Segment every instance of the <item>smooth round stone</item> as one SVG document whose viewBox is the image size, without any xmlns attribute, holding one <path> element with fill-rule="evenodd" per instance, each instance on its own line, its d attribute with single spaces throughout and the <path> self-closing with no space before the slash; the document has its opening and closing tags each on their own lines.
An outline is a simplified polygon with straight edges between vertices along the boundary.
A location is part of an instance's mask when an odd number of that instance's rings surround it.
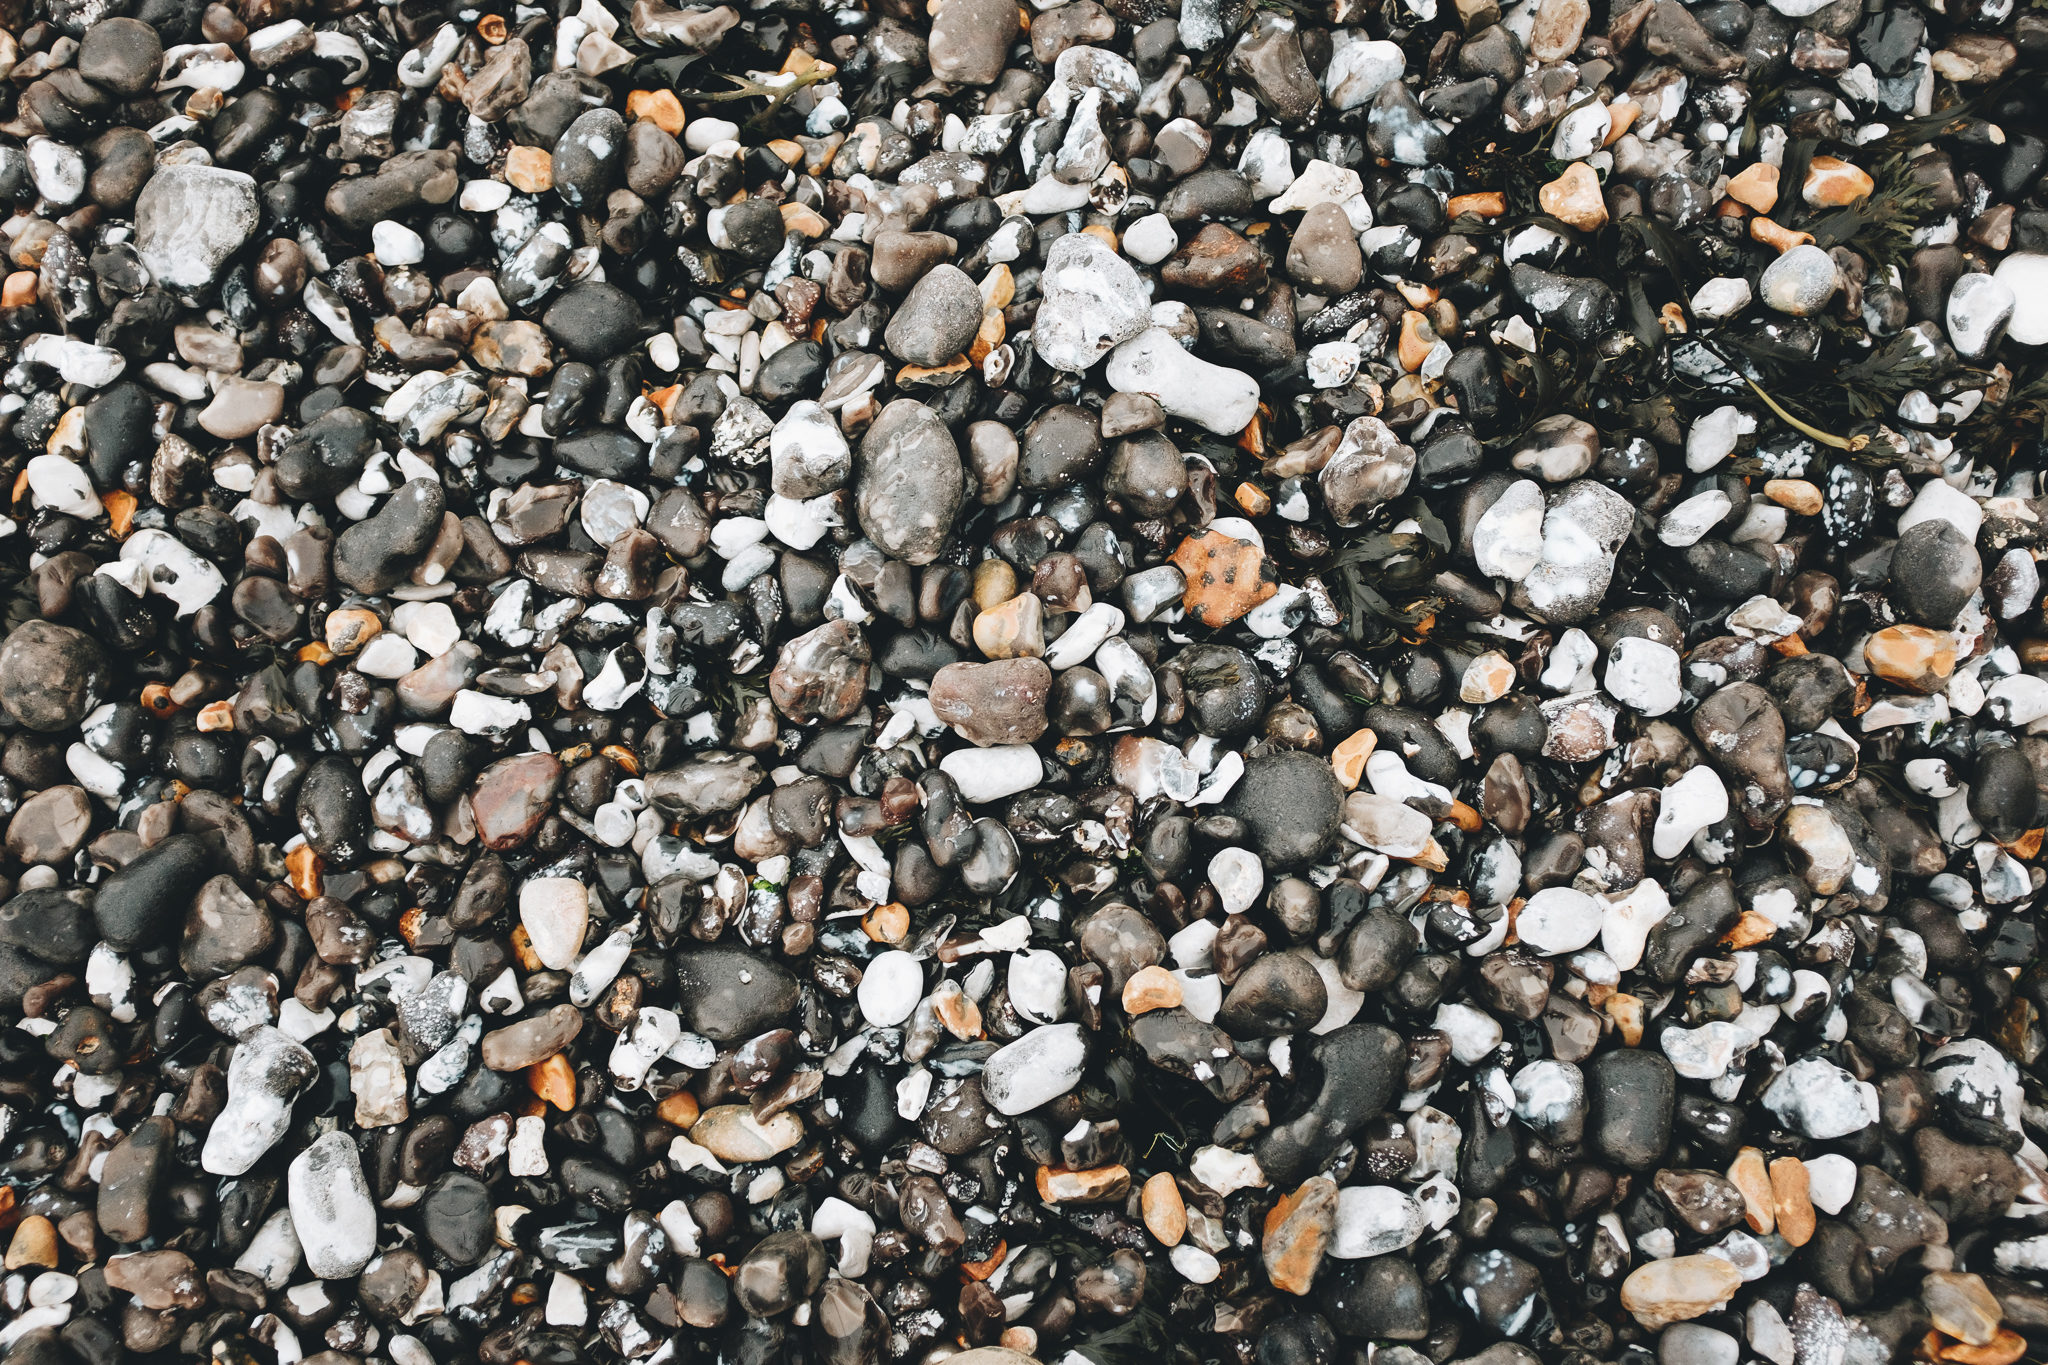
<svg viewBox="0 0 2048 1365">
<path fill-rule="evenodd" d="M 519 907 L 520 922 L 529 936 L 536 956 L 550 970 L 564 970 L 573 965 L 582 947 L 589 920 L 589 894 L 582 881 L 564 877 L 548 877 L 528 879 L 520 888 Z"/>
<path fill-rule="evenodd" d="M 1171 220 L 1162 213 L 1151 213 L 1135 221 L 1125 230 L 1122 240 L 1122 250 L 1133 259 L 1148 265 L 1155 265 L 1164 260 L 1178 249 L 1179 241 Z"/>
<path fill-rule="evenodd" d="M 1777 311 L 1797 317 L 1810 316 L 1822 310 L 1833 297 L 1838 287 L 1838 273 L 1831 257 L 1816 245 L 1805 244 L 1794 247 L 1770 263 L 1759 278 L 1759 292 L 1764 303 Z"/>
<path fill-rule="evenodd" d="M 2034 346 L 2048 344 L 2048 254 L 2029 252 L 2015 252 L 2001 261 L 1991 278 L 2010 291 L 2015 301 L 2014 311 L 2006 333 L 2007 339 L 2023 345 Z"/>
<path fill-rule="evenodd" d="M 875 1027 L 894 1027 L 910 1017 L 923 997 L 923 968 L 918 959 L 909 952 L 890 950 L 880 954 L 865 966 L 856 996 L 864 1018 Z"/>
<path fill-rule="evenodd" d="M 1600 932 L 1603 916 L 1600 904 L 1588 895 L 1569 887 L 1549 887 L 1537 892 L 1527 900 L 1516 919 L 1515 928 L 1521 942 L 1547 955 L 1575 952 L 1590 943 Z"/>
</svg>

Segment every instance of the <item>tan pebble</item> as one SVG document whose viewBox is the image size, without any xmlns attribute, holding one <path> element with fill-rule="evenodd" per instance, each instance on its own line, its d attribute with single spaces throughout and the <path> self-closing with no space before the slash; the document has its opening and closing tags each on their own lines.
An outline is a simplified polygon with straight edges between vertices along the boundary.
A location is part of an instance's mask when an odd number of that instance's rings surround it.
<svg viewBox="0 0 2048 1365">
<path fill-rule="evenodd" d="M 197 729 L 202 732 L 224 732 L 234 730 L 233 705 L 231 701 L 224 699 L 210 703 L 201 710 L 196 718 Z"/>
<path fill-rule="evenodd" d="M 1139 969 L 1126 982 L 1120 999 L 1126 1015 L 1134 1017 L 1152 1010 L 1174 1008 L 1183 1002 L 1183 990 L 1180 981 L 1164 968 L 1155 964 Z"/>
<path fill-rule="evenodd" d="M 1735 950 L 1751 948 L 1768 941 L 1776 934 L 1778 925 L 1766 916 L 1754 911 L 1745 911 L 1734 927 L 1723 936 L 1722 943 Z"/>
<path fill-rule="evenodd" d="M 1727 1179 L 1735 1185 L 1744 1200 L 1746 1220 L 1752 1232 L 1766 1234 L 1772 1232 L 1775 1226 L 1775 1205 L 1766 1162 L 1760 1149 L 1747 1146 L 1740 1149 L 1727 1171 Z"/>
<path fill-rule="evenodd" d="M 972 596 L 979 611 L 993 610 L 1014 596 L 1017 590 L 1018 578 L 1015 570 L 1007 561 L 993 557 L 976 565 L 972 577 Z"/>
<path fill-rule="evenodd" d="M 1543 211 L 1582 231 L 1596 231 L 1607 223 L 1609 217 L 1596 173 L 1583 162 L 1574 162 L 1556 179 L 1538 189 L 1538 200 Z"/>
<path fill-rule="evenodd" d="M 1377 734 L 1369 729 L 1360 729 L 1338 744 L 1332 754 L 1332 767 L 1341 786 L 1346 790 L 1355 790 L 1362 776 L 1364 764 L 1376 748 Z"/>
<path fill-rule="evenodd" d="M 1770 246 L 1781 253 L 1799 245 L 1808 244 L 1813 241 L 1811 234 L 1782 227 L 1767 217 L 1759 216 L 1751 220 L 1750 233 L 1753 239 Z"/>
<path fill-rule="evenodd" d="M 1024 1324 L 1018 1324 L 1005 1329 L 1001 1335 L 998 1344 L 1004 1348 L 1028 1356 L 1035 1354 L 1038 1343 L 1038 1335 L 1034 1329 Z"/>
<path fill-rule="evenodd" d="M 1411 373 L 1419 371 L 1438 340 L 1426 317 L 1419 311 L 1411 310 L 1404 313 L 1401 321 L 1397 347 L 1398 357 L 1403 369 Z"/>
<path fill-rule="evenodd" d="M 1169 561 L 1182 571 L 1187 585 L 1182 606 L 1196 625 L 1214 629 L 1232 623 L 1278 592 L 1277 569 L 1257 545 L 1208 529 L 1184 539 Z"/>
<path fill-rule="evenodd" d="M 670 1094 L 660 1101 L 656 1110 L 657 1117 L 677 1128 L 687 1130 L 695 1124 L 700 1114 L 699 1102 L 693 1094 L 685 1089 Z"/>
<path fill-rule="evenodd" d="M 323 862 L 310 845 L 302 843 L 285 856 L 289 882 L 294 892 L 303 900 L 310 901 L 319 897 L 322 891 Z"/>
<path fill-rule="evenodd" d="M 39 277 L 35 271 L 19 271 L 9 274 L 0 286 L 0 307 L 13 308 L 30 306 L 36 303 Z"/>
<path fill-rule="evenodd" d="M 1642 1001 L 1634 995 L 1623 992 L 1615 992 L 1606 999 L 1602 1006 L 1603 1011 L 1613 1021 L 1625 1044 L 1631 1047 L 1639 1046 L 1643 1037 L 1645 1017 Z"/>
<path fill-rule="evenodd" d="M 1768 213 L 1775 207 L 1779 194 L 1779 167 L 1760 162 L 1746 168 L 1731 178 L 1727 187 L 1727 196 L 1759 213 Z"/>
<path fill-rule="evenodd" d="M 1640 104 L 1625 98 L 1617 100 L 1609 106 L 1610 128 L 1602 146 L 1611 146 L 1629 131 L 1642 112 Z"/>
<path fill-rule="evenodd" d="M 1971 1346 L 1986 1347 L 1993 1345 L 2002 1324 L 2002 1306 L 1979 1275 L 1950 1271 L 1932 1271 L 1922 1281 L 1921 1298 L 1936 1329 Z"/>
<path fill-rule="evenodd" d="M 5 1256 L 4 1267 L 9 1271 L 32 1267 L 55 1269 L 58 1264 L 58 1241 L 54 1224 L 44 1215 L 28 1215 L 17 1226 Z"/>
<path fill-rule="evenodd" d="M 1141 1209 L 1146 1228 L 1162 1245 L 1171 1247 L 1179 1244 L 1188 1229 L 1185 1204 L 1174 1178 L 1170 1173 L 1162 1171 L 1151 1176 L 1144 1185 L 1141 1194 Z"/>
<path fill-rule="evenodd" d="M 1772 1162 L 1769 1169 L 1774 1201 L 1777 1235 L 1794 1247 L 1803 1246 L 1811 1239 L 1817 1227 L 1817 1217 L 1809 1195 L 1809 1175 L 1803 1162 L 1794 1157 L 1780 1157 Z"/>
<path fill-rule="evenodd" d="M 1766 482 L 1764 490 L 1767 497 L 1797 515 L 1806 516 L 1819 515 L 1822 510 L 1822 494 L 1816 485 L 1806 480 L 1774 479 Z"/>
<path fill-rule="evenodd" d="M 2013 1365 L 2026 1354 L 2027 1340 L 2023 1335 L 2010 1329 L 2000 1328 L 1990 1344 L 1981 1347 L 1961 1342 L 1941 1345 L 1937 1354 L 1939 1360 L 1950 1365 Z M 1930 1334 L 1939 1342 L 1939 1335 Z"/>
<path fill-rule="evenodd" d="M 549 151 L 541 148 L 520 145 L 512 148 L 507 155 L 504 174 L 507 182 L 522 193 L 537 194 L 545 192 L 552 188 L 552 160 Z"/>
<path fill-rule="evenodd" d="M 1942 691 L 1953 673 L 1956 661 L 1956 642 L 1950 633 L 1916 625 L 1896 625 L 1874 633 L 1865 644 L 1865 659 L 1875 674 L 1899 686 L 1925 695 Z"/>
<path fill-rule="evenodd" d="M 1498 191 L 1479 191 L 1450 197 L 1446 205 L 1446 212 L 1452 220 L 1466 213 L 1485 218 L 1496 218 L 1505 215 L 1507 208 L 1505 195 Z"/>
<path fill-rule="evenodd" d="M 373 612 L 359 607 L 330 612 L 324 623 L 324 633 L 327 646 L 336 656 L 354 654 L 383 630 L 382 620 Z"/>
<path fill-rule="evenodd" d="M 1052 1204 L 1093 1204 L 1119 1201 L 1127 1195 L 1130 1187 L 1130 1172 L 1121 1164 L 1086 1170 L 1070 1170 L 1040 1166 L 1035 1179 L 1040 1199 Z"/>
<path fill-rule="evenodd" d="M 875 906 L 862 920 L 862 929 L 872 941 L 894 945 L 902 942 L 907 935 L 910 925 L 910 918 L 906 907 L 899 903 L 891 902 Z"/>
<path fill-rule="evenodd" d="M 1270 496 L 1250 482 L 1241 482 L 1234 491 L 1233 499 L 1246 514 L 1252 516 L 1262 516 L 1270 512 L 1272 505 Z"/>
<path fill-rule="evenodd" d="M 974 339 L 970 344 L 967 356 L 970 365 L 978 365 L 1006 339 L 1006 325 L 1004 313 L 996 308 L 989 308 L 985 313 Z"/>
<path fill-rule="evenodd" d="M 1027 592 L 1018 594 L 994 609 L 981 612 L 974 619 L 972 630 L 974 641 L 985 657 L 991 659 L 1039 657 L 1044 653 L 1043 605 L 1039 598 Z"/>
<path fill-rule="evenodd" d="M 1869 174 L 1852 163 L 1833 157 L 1816 155 L 1812 158 L 1802 189 L 1802 196 L 1809 205 L 1817 207 L 1843 207 L 1868 197 L 1874 191 L 1874 180 Z"/>
<path fill-rule="evenodd" d="M 1714 1256 L 1694 1254 L 1650 1262 L 1635 1269 L 1623 1283 L 1620 1294 L 1621 1302 L 1645 1328 L 1654 1331 L 1675 1322 L 1691 1320 L 1725 1306 L 1743 1283 L 1740 1273 L 1731 1262 Z"/>
<path fill-rule="evenodd" d="M 1476 657 L 1466 668 L 1460 684 L 1460 699 L 1469 704 L 1484 704 L 1499 700 L 1512 686 L 1515 676 L 1515 669 L 1502 651 L 1489 650 Z"/>
<path fill-rule="evenodd" d="M 976 1003 L 954 982 L 948 982 L 932 995 L 933 1011 L 943 1027 L 956 1039 L 968 1043 L 981 1036 L 983 1029 L 982 1015 Z"/>
<path fill-rule="evenodd" d="M 672 136 L 678 136 L 682 133 L 686 119 L 685 111 L 675 93 L 669 90 L 641 90 L 628 93 L 626 104 L 628 114 L 635 119 L 648 121 Z"/>
<path fill-rule="evenodd" d="M 781 205 L 779 210 L 786 231 L 796 232 L 813 239 L 823 236 L 830 228 L 830 222 L 816 210 L 805 205 L 791 201 Z"/>
</svg>

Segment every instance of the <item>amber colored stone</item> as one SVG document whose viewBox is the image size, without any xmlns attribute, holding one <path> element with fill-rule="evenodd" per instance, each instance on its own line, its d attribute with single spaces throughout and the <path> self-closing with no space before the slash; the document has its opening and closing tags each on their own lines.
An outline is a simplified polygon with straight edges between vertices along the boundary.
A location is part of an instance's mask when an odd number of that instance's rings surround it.
<svg viewBox="0 0 2048 1365">
<path fill-rule="evenodd" d="M 1763 1234 L 1772 1233 L 1776 1222 L 1775 1199 L 1764 1155 L 1759 1148 L 1746 1146 L 1740 1149 L 1727 1171 L 1727 1179 L 1736 1186 L 1744 1201 L 1746 1222 L 1752 1231 Z"/>
<path fill-rule="evenodd" d="M 1874 180 L 1869 174 L 1853 164 L 1835 157 L 1817 155 L 1811 158 L 1801 194 L 1808 204 L 1817 207 L 1843 207 L 1868 197 L 1874 191 Z"/>
<path fill-rule="evenodd" d="M 1779 1157 L 1771 1163 L 1769 1170 L 1773 1196 L 1777 1234 L 1792 1246 L 1802 1246 L 1812 1237 L 1817 1225 L 1817 1217 L 1809 1195 L 1809 1174 L 1803 1162 L 1794 1157 Z"/>
<path fill-rule="evenodd" d="M 136 498 L 124 490 L 114 489 L 101 493 L 101 502 L 108 516 L 111 534 L 118 539 L 126 537 L 131 529 L 138 504 Z"/>
<path fill-rule="evenodd" d="M 1262 1258 L 1269 1279 L 1275 1288 L 1297 1295 L 1307 1295 L 1334 1234 L 1338 1188 L 1331 1179 L 1317 1175 L 1280 1200 L 1268 1214 L 1263 1227 Z"/>
<path fill-rule="evenodd" d="M 1145 1183 L 1141 1192 L 1141 1212 L 1147 1229 L 1163 1246 L 1176 1246 L 1186 1234 L 1187 1222 L 1185 1203 L 1171 1173 L 1162 1171 L 1154 1174 Z"/>
<path fill-rule="evenodd" d="M 910 929 L 910 917 L 906 907 L 899 903 L 891 902 L 875 906 L 863 917 L 862 928 L 871 941 L 893 945 L 903 942 Z"/>
<path fill-rule="evenodd" d="M 1595 172 L 1583 162 L 1573 162 L 1555 179 L 1539 188 L 1538 201 L 1543 211 L 1582 231 L 1596 231 L 1607 223 L 1609 217 Z"/>
<path fill-rule="evenodd" d="M 534 1093 L 556 1109 L 565 1112 L 575 1107 L 576 1099 L 576 1080 L 574 1071 L 565 1054 L 558 1053 L 529 1069 L 528 1084 Z"/>
<path fill-rule="evenodd" d="M 32 1267 L 53 1270 L 58 1266 L 58 1241 L 54 1224 L 44 1215 L 28 1215 L 17 1225 L 5 1255 L 4 1268 L 11 1271 Z"/>
<path fill-rule="evenodd" d="M 1865 658 L 1873 672 L 1896 685 L 1925 695 L 1944 690 L 1956 664 L 1956 643 L 1949 633 L 1915 625 L 1896 625 L 1874 633 L 1865 644 Z"/>
<path fill-rule="evenodd" d="M 1347 791 L 1355 789 L 1361 779 L 1364 765 L 1376 748 L 1377 733 L 1369 729 L 1360 729 L 1338 744 L 1332 754 L 1332 768 L 1341 786 Z"/>
<path fill-rule="evenodd" d="M 1779 196 L 1779 167 L 1758 161 L 1746 168 L 1730 179 L 1726 190 L 1729 197 L 1758 213 L 1768 213 L 1774 208 Z"/>
<path fill-rule="evenodd" d="M 1774 479 L 1765 482 L 1764 491 L 1767 497 L 1797 515 L 1808 516 L 1818 515 L 1822 509 L 1822 494 L 1817 486 L 1806 480 Z"/>
<path fill-rule="evenodd" d="M 1053 1204 L 1096 1204 L 1120 1201 L 1129 1193 L 1130 1173 L 1122 1164 L 1086 1170 L 1076 1170 L 1042 1167 L 1037 1170 L 1036 1183 L 1040 1199 Z"/>
<path fill-rule="evenodd" d="M 1479 191 L 1450 197 L 1446 204 L 1446 212 L 1452 219 L 1467 214 L 1488 218 L 1497 218 L 1505 215 L 1507 211 L 1506 195 L 1498 191 Z"/>
<path fill-rule="evenodd" d="M 1205 530 L 1184 540 L 1170 559 L 1183 572 L 1187 583 L 1183 607 L 1195 624 L 1217 629 L 1235 621 L 1277 593 L 1278 577 L 1276 569 L 1258 546 L 1213 530 Z"/>
<path fill-rule="evenodd" d="M 1989 1346 L 1975 1346 L 1961 1342 L 1942 1346 L 1939 1351 L 1939 1359 L 1952 1365 L 2012 1365 L 2023 1357 L 2026 1350 L 2026 1338 L 2012 1329 L 2001 1328 Z"/>
<path fill-rule="evenodd" d="M 1174 1008 L 1183 1002 L 1183 989 L 1179 980 L 1163 967 L 1153 964 L 1139 969 L 1126 982 L 1120 999 L 1126 1015 L 1134 1017 L 1156 1009 Z"/>
<path fill-rule="evenodd" d="M 1812 243 L 1813 239 L 1810 233 L 1784 228 L 1767 217 L 1759 216 L 1751 220 L 1750 233 L 1753 239 L 1772 247 L 1782 253 L 1795 246 Z"/>
<path fill-rule="evenodd" d="M 544 148 L 516 145 L 507 153 L 504 175 L 506 181 L 521 192 L 531 194 L 544 193 L 553 187 L 551 154 Z"/>
<path fill-rule="evenodd" d="M 1611 1019 L 1626 1045 L 1632 1047 L 1640 1045 L 1644 1033 L 1645 1014 L 1642 1002 L 1637 996 L 1623 992 L 1615 992 L 1602 1002 L 1601 1009 Z"/>
<path fill-rule="evenodd" d="M 656 1107 L 657 1117 L 677 1128 L 687 1130 L 695 1124 L 700 1112 L 699 1102 L 692 1092 L 685 1090 L 678 1090 L 663 1098 Z"/>
</svg>

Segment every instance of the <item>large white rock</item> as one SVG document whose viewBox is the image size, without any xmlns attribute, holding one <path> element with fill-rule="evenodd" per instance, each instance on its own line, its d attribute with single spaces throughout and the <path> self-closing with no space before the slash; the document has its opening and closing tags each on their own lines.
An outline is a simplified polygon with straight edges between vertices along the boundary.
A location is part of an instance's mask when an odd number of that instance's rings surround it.
<svg viewBox="0 0 2048 1365">
<path fill-rule="evenodd" d="M 1405 1248 L 1420 1238 L 1427 1224 L 1418 1202 L 1406 1192 L 1392 1186 L 1353 1186 L 1340 1190 L 1337 1205 L 1335 1235 L 1329 1254 L 1342 1260 L 1382 1255 Z"/>
<path fill-rule="evenodd" d="M 1776 1077 L 1762 1095 L 1762 1103 L 1787 1126 L 1814 1140 L 1825 1141 L 1848 1136 L 1878 1121 L 1879 1101 L 1875 1087 L 1820 1057 L 1806 1057 L 1792 1063 Z"/>
<path fill-rule="evenodd" d="M 1035 787 L 1042 779 L 1043 771 L 1039 755 L 1030 745 L 1007 745 L 953 751 L 941 761 L 940 767 L 959 786 L 963 799 L 971 803 L 994 801 Z"/>
<path fill-rule="evenodd" d="M 1086 1038 L 1079 1023 L 1043 1025 L 990 1055 L 982 1073 L 983 1094 L 996 1112 L 1011 1116 L 1025 1113 L 1070 1091 L 1080 1081 L 1086 1058 Z"/>
<path fill-rule="evenodd" d="M 1677 858 L 1700 831 L 1727 817 L 1730 799 L 1722 779 L 1707 764 L 1698 764 L 1662 790 L 1659 812 L 1652 832 L 1652 853 L 1658 859 L 1667 860 Z"/>
<path fill-rule="evenodd" d="M 519 915 L 536 955 L 549 970 L 565 970 L 573 964 L 582 947 L 589 920 L 588 889 L 574 878 L 546 877 L 527 880 L 520 888 Z"/>
<path fill-rule="evenodd" d="M 1520 582 L 1542 558 L 1545 502 L 1540 486 L 1532 480 L 1522 479 L 1510 484 L 1481 518 L 1475 530 L 1473 547 L 1478 569 L 1487 576 Z"/>
<path fill-rule="evenodd" d="M 359 1274 L 375 1254 L 377 1243 L 377 1216 L 354 1140 L 345 1132 L 330 1132 L 310 1145 L 291 1162 L 288 1172 L 288 1204 L 308 1269 L 321 1279 L 345 1279 Z"/>
<path fill-rule="evenodd" d="M 1150 302 L 1143 283 L 1132 265 L 1098 237 L 1089 233 L 1070 233 L 1054 241 L 1041 277 L 1042 300 L 1031 331 L 1038 356 L 1054 369 L 1077 374 L 1089 370 L 1119 344 L 1134 337 L 1148 328 Z"/>
<path fill-rule="evenodd" d="M 1195 422 L 1218 434 L 1234 435 L 1242 431 L 1256 413 L 1259 400 L 1259 384 L 1248 374 L 1200 360 L 1183 348 L 1170 332 L 1153 326 L 1112 350 L 1105 373 L 1108 383 L 1116 392 L 1144 394 L 1154 398 L 1171 415 Z"/>
<path fill-rule="evenodd" d="M 177 163 L 158 167 L 137 197 L 135 206 L 136 248 L 157 282 L 178 289 L 199 289 L 211 283 L 224 262 L 247 241 L 259 221 L 256 180 L 242 172 L 215 166 Z"/>
<path fill-rule="evenodd" d="M 880 954 L 865 967 L 857 995 L 858 1004 L 867 1022 L 878 1027 L 893 1027 L 910 1018 L 923 994 L 923 968 L 916 956 L 900 950 L 889 950 Z"/>
<path fill-rule="evenodd" d="M 1557 886 L 1541 889 L 1528 899 L 1516 919 L 1515 928 L 1520 941 L 1546 956 L 1574 952 L 1584 947 L 1600 934 L 1604 917 L 1601 905 L 1589 895 L 1570 887 Z"/>
<path fill-rule="evenodd" d="M 2005 257 L 1993 274 L 1993 279 L 2011 291 L 2016 302 L 2006 335 L 2010 340 L 2027 345 L 2048 345 L 2048 253 L 2017 252 Z"/>
<path fill-rule="evenodd" d="M 250 1170 L 290 1129 L 292 1101 L 318 1068 L 311 1053 L 290 1037 L 270 1025 L 259 1025 L 242 1036 L 229 1060 L 227 1070 L 227 1103 L 209 1128 L 201 1153 L 201 1168 L 212 1175 L 239 1176 Z"/>
</svg>

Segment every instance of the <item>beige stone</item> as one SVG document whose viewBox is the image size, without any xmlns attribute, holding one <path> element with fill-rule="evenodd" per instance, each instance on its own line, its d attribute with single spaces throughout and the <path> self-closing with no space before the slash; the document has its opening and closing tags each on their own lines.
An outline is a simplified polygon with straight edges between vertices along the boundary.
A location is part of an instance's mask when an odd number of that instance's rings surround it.
<svg viewBox="0 0 2048 1365">
<path fill-rule="evenodd" d="M 1852 163 L 1833 157 L 1816 155 L 1812 158 L 1802 189 L 1802 196 L 1807 204 L 1817 207 L 1842 207 L 1865 199 L 1874 191 L 1874 180 L 1869 174 Z"/>
<path fill-rule="evenodd" d="M 1765 1158 L 1760 1149 L 1747 1146 L 1740 1149 L 1727 1171 L 1727 1178 L 1743 1196 L 1748 1227 L 1754 1232 L 1765 1234 L 1772 1232 L 1775 1226 L 1775 1203 Z"/>
<path fill-rule="evenodd" d="M 1803 1162 L 1794 1157 L 1780 1157 L 1771 1162 L 1769 1171 L 1773 1193 L 1777 1234 L 1793 1247 L 1803 1246 L 1812 1238 L 1817 1226 L 1817 1217 L 1809 1196 L 1809 1175 Z"/>
<path fill-rule="evenodd" d="M 1540 188 L 1538 195 L 1539 203 L 1543 211 L 1582 231 L 1596 231 L 1607 223 L 1609 215 L 1601 193 L 1597 174 L 1583 162 L 1574 162 L 1556 179 Z"/>
<path fill-rule="evenodd" d="M 1646 1329 L 1656 1331 L 1672 1323 L 1691 1320 L 1727 1305 L 1744 1281 L 1732 1262 L 1714 1256 L 1695 1254 L 1654 1261 L 1640 1266 L 1625 1279 L 1620 1292 L 1621 1302 Z"/>
<path fill-rule="evenodd" d="M 704 1112 L 690 1130 L 690 1138 L 722 1161 L 745 1163 L 768 1160 L 795 1147 L 803 1137 L 803 1124 L 797 1116 L 786 1111 L 775 1115 L 765 1123 L 755 1119 L 748 1104 L 718 1106 Z"/>
<path fill-rule="evenodd" d="M 1146 1180 L 1141 1192 L 1141 1211 L 1148 1231 L 1164 1246 L 1171 1247 L 1179 1244 L 1187 1230 L 1186 1204 L 1171 1173 L 1161 1171 Z"/>
<path fill-rule="evenodd" d="M 1768 213 L 1774 208 L 1779 196 L 1780 171 L 1777 166 L 1759 162 L 1745 168 L 1730 179 L 1727 188 L 1728 197 L 1758 213 Z"/>
<path fill-rule="evenodd" d="M 1178 979 L 1163 967 L 1155 964 L 1141 968 L 1126 981 L 1121 997 L 1122 1007 L 1128 1016 L 1134 1017 L 1153 1010 L 1172 1008 L 1182 1004 L 1183 989 Z"/>
</svg>

